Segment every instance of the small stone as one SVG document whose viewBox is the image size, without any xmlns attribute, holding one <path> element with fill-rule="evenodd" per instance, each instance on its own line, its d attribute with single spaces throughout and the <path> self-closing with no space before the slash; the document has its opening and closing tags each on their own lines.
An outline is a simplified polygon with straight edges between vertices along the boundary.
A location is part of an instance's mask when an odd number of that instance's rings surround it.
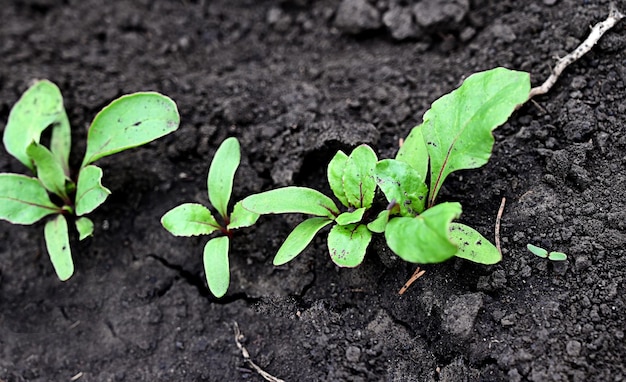
<svg viewBox="0 0 626 382">
<path fill-rule="evenodd" d="M 365 0 L 343 0 L 338 8 L 335 20 L 335 25 L 340 29 L 348 33 L 357 34 L 361 33 L 365 31 L 378 29 L 382 26 L 380 13 L 375 7 L 371 5 Z"/>
<path fill-rule="evenodd" d="M 389 9 L 383 16 L 383 22 L 390 31 L 393 38 L 399 40 L 416 37 L 418 32 L 417 27 L 413 21 L 412 14 L 409 8 L 396 6 Z"/>
<path fill-rule="evenodd" d="M 572 340 L 568 342 L 566 346 L 566 350 L 567 354 L 574 357 L 579 356 L 581 351 L 582 345 L 579 341 L 573 340 Z"/>
<path fill-rule="evenodd" d="M 349 362 L 354 363 L 358 363 L 360 358 L 361 351 L 359 347 L 353 346 L 349 346 L 346 350 L 346 358 Z"/>
<path fill-rule="evenodd" d="M 413 9 L 416 20 L 419 25 L 424 28 L 431 28 L 441 26 L 446 26 L 446 24 L 454 23 L 458 24 L 465 18 L 469 11 L 469 0 L 425 0 L 416 4 Z"/>
</svg>

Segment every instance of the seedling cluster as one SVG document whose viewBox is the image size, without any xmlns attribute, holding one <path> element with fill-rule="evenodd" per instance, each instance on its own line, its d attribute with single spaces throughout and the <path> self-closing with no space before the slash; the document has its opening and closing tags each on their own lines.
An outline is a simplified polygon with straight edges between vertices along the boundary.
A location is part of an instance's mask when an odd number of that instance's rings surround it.
<svg viewBox="0 0 626 382">
<path fill-rule="evenodd" d="M 294 213 L 311 215 L 291 232 L 274 257 L 274 265 L 286 264 L 300 254 L 323 228 L 331 225 L 327 240 L 330 257 L 340 267 L 355 267 L 362 263 L 373 235 L 383 234 L 389 248 L 405 261 L 422 264 L 442 262 L 454 256 L 485 264 L 494 264 L 502 259 L 499 250 L 472 227 L 453 221 L 461 216 L 462 208 L 459 202 L 435 203 L 445 179 L 453 172 L 483 166 L 490 157 L 494 141 L 492 131 L 507 120 L 514 110 L 528 99 L 530 88 L 529 74 L 500 68 L 470 75 L 459 88 L 435 101 L 424 116 L 423 123 L 413 128 L 394 159 L 379 159 L 371 147 L 362 144 L 348 154 L 339 150 L 328 164 L 327 175 L 332 194 L 340 204 L 317 190 L 295 186 L 276 189 L 249 196 L 229 209 L 235 173 L 240 163 L 240 145 L 236 138 L 228 138 L 220 145 L 210 166 L 207 180 L 208 198 L 214 211 L 198 203 L 186 203 L 172 209 L 162 217 L 161 224 L 175 236 L 217 235 L 206 243 L 203 256 L 206 279 L 212 293 L 219 298 L 227 292 L 230 279 L 228 251 L 234 230 L 255 224 L 260 215 Z M 61 280 L 68 280 L 74 270 L 69 241 L 67 217 L 74 223 L 81 240 L 93 233 L 93 222 L 85 216 L 105 201 L 110 192 L 101 184 L 102 170 L 92 163 L 98 159 L 151 141 L 178 129 L 179 117 L 174 101 L 157 93 L 137 93 L 121 97 L 98 113 L 89 129 L 85 158 L 75 174 L 69 170 L 70 128 L 59 89 L 49 81 L 40 81 L 27 90 L 11 111 L 4 135 L 5 148 L 34 173 L 36 177 L 14 174 L 0 174 L 0 218 L 16 224 L 32 224 L 49 215 L 55 216 L 44 225 L 46 244 L 56 273 Z M 40 143 L 42 131 L 51 128 L 50 148 Z"/>
</svg>

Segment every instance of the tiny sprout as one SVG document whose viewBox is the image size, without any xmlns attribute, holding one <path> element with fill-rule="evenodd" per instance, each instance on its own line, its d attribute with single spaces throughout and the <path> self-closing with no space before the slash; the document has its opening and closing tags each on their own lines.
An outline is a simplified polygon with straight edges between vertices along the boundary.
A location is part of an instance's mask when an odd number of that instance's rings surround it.
<svg viewBox="0 0 626 382">
<path fill-rule="evenodd" d="M 535 255 L 542 258 L 547 258 L 552 261 L 564 261 L 567 259 L 567 255 L 562 252 L 550 252 L 540 247 L 531 244 L 527 244 L 527 249 Z"/>
</svg>

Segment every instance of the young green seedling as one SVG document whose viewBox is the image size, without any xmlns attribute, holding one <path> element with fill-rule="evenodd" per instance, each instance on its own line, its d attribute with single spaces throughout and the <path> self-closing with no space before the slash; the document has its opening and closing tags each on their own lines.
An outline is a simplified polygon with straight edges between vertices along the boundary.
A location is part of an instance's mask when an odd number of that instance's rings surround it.
<svg viewBox="0 0 626 382">
<path fill-rule="evenodd" d="M 69 166 L 71 142 L 70 124 L 64 108 L 62 95 L 57 86 L 46 80 L 36 82 L 25 92 L 12 109 L 4 132 L 3 140 L 6 150 L 34 173 L 36 178 L 18 174 L 0 173 L 0 218 L 15 224 L 30 225 L 49 215 L 56 215 L 45 224 L 44 235 L 47 249 L 57 276 L 64 282 L 74 274 L 74 268 L 69 240 L 67 216 L 73 222 L 81 240 L 91 235 L 94 228 L 93 222 L 85 216 L 103 203 L 111 192 L 101 184 L 102 170 L 91 163 L 103 157 L 150 142 L 176 130 L 179 124 L 179 116 L 176 105 L 170 98 L 154 92 L 135 93 L 118 98 L 99 112 L 91 124 L 88 132 L 86 153 L 75 180 Z M 47 128 L 51 129 L 49 148 L 40 143 L 41 135 Z"/>
<path fill-rule="evenodd" d="M 300 223 L 291 233 L 280 248 L 274 259 L 274 265 L 281 265 L 290 261 L 302 252 L 321 229 L 334 222 L 327 239 L 328 247 L 331 258 L 335 264 L 344 267 L 356 267 L 362 262 L 372 237 L 372 232 L 377 232 L 376 220 L 366 224 L 365 218 L 374 200 L 376 185 L 374 174 L 377 158 L 373 150 L 368 145 L 361 145 L 353 150 L 349 156 L 340 151 L 333 157 L 328 166 L 327 173 L 329 184 L 336 197 L 347 210 L 342 213 L 330 198 L 313 189 L 298 187 L 286 187 L 246 197 L 242 202 L 245 209 L 260 214 L 301 213 L 315 216 Z"/>
<path fill-rule="evenodd" d="M 166 213 L 161 220 L 162 225 L 171 233 L 176 236 L 187 236 L 208 235 L 219 231 L 222 235 L 209 240 L 204 248 L 203 260 L 206 280 L 210 290 L 215 296 L 219 298 L 225 295 L 229 287 L 230 279 L 228 252 L 232 230 L 253 225 L 258 220 L 259 215 L 248 211 L 242 207 L 241 201 L 235 204 L 232 213 L 228 214 L 228 205 L 230 201 L 235 173 L 240 163 L 240 145 L 236 138 L 232 137 L 225 140 L 219 147 L 209 168 L 207 183 L 209 201 L 216 210 L 222 221 L 218 221 L 207 207 L 196 203 L 186 203 L 178 206 Z"/>
<path fill-rule="evenodd" d="M 550 252 L 540 247 L 531 244 L 527 244 L 527 248 L 530 252 L 539 257 L 543 258 L 547 258 L 552 261 L 564 261 L 567 259 L 567 255 L 562 252 Z"/>
</svg>

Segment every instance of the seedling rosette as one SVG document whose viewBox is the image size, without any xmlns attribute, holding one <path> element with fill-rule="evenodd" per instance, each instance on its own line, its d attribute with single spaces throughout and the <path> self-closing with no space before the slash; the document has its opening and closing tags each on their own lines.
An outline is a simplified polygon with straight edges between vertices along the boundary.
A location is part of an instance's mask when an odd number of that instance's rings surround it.
<svg viewBox="0 0 626 382">
<path fill-rule="evenodd" d="M 59 88 L 50 81 L 42 80 L 36 82 L 25 92 L 12 109 L 3 136 L 5 149 L 34 173 L 36 177 L 6 173 L 0 174 L 0 218 L 14 224 L 31 225 L 50 215 L 55 216 L 45 224 L 44 233 L 47 250 L 56 273 L 60 280 L 65 281 L 74 274 L 74 266 L 70 246 L 68 218 L 77 231 L 81 241 L 93 233 L 94 224 L 86 215 L 103 203 L 111 192 L 101 184 L 103 173 L 93 162 L 106 156 L 150 142 L 176 130 L 179 124 L 179 116 L 176 105 L 170 98 L 154 92 L 141 92 L 123 96 L 115 100 L 99 112 L 91 124 L 88 133 L 86 154 L 74 180 L 68 164 L 71 146 L 71 129 Z M 42 133 L 47 129 L 51 130 L 49 148 L 40 143 Z"/>
</svg>

